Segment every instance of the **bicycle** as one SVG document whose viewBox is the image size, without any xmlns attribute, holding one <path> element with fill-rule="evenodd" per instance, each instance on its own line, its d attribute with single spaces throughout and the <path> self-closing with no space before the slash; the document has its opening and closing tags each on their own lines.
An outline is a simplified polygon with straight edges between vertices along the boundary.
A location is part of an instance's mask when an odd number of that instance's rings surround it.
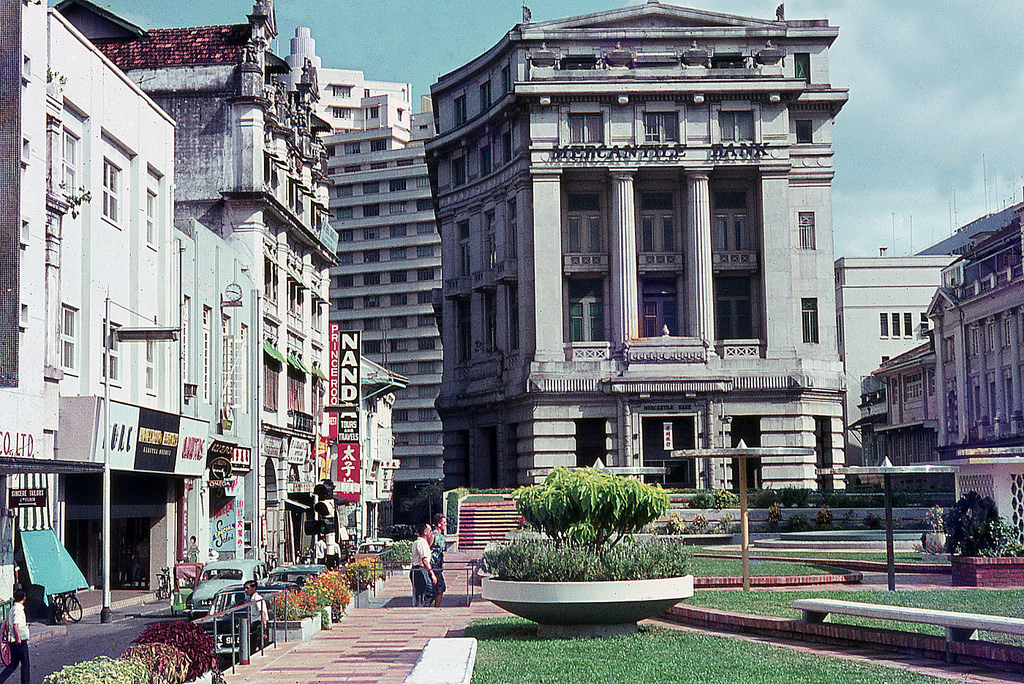
<svg viewBox="0 0 1024 684">
<path fill-rule="evenodd" d="M 9 619 L 4 619 L 0 627 L 0 664 L 5 666 L 11 664 L 10 638 L 12 626 Z"/>
<path fill-rule="evenodd" d="M 159 584 L 156 590 L 156 598 L 159 600 L 169 600 L 171 597 L 171 588 L 170 567 L 163 567 L 159 574 Z"/>
<path fill-rule="evenodd" d="M 82 618 L 83 614 L 82 606 L 76 596 L 74 591 L 70 591 L 51 595 L 52 611 L 54 624 L 64 624 L 68 622 L 78 623 Z"/>
</svg>

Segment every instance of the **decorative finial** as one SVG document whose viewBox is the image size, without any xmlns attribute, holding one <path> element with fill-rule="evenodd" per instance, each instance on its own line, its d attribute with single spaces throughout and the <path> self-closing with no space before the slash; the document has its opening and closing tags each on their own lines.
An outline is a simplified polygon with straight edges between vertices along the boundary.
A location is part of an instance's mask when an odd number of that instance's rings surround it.
<svg viewBox="0 0 1024 684">
<path fill-rule="evenodd" d="M 776 10 L 776 21 L 785 21 L 785 14 L 784 3 L 780 3 Z"/>
<path fill-rule="evenodd" d="M 525 5 L 522 6 L 522 23 L 530 23 L 532 18 L 532 14 L 529 8 Z"/>
</svg>

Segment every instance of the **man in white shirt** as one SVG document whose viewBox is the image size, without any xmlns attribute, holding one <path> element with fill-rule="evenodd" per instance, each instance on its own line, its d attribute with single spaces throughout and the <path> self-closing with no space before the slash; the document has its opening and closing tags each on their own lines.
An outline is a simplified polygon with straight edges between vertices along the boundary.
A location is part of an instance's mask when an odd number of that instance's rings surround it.
<svg viewBox="0 0 1024 684">
<path fill-rule="evenodd" d="M 26 592 L 20 588 L 14 591 L 13 598 L 14 602 L 8 618 L 8 638 L 10 642 L 11 662 L 0 673 L 0 683 L 5 682 L 20 663 L 22 684 L 30 684 L 29 639 L 29 630 L 25 610 Z"/>
<path fill-rule="evenodd" d="M 434 536 L 432 527 L 430 523 L 422 523 L 417 527 L 419 535 L 415 541 L 412 549 L 410 578 L 413 585 L 413 601 L 414 607 L 427 607 L 433 603 L 436 581 L 436 575 L 430 563 L 431 553 L 431 546 Z"/>
<path fill-rule="evenodd" d="M 314 546 L 315 552 L 314 557 L 315 555 L 314 562 L 317 564 L 324 564 L 327 553 L 327 543 L 323 536 L 318 536 Z"/>
<path fill-rule="evenodd" d="M 254 651 L 261 648 L 263 639 L 266 633 L 266 626 L 269 618 L 267 605 L 262 595 L 257 592 L 257 584 L 254 580 L 249 580 L 244 583 L 244 591 L 247 598 L 250 603 L 249 611 L 250 619 L 254 620 L 258 619 L 260 627 L 258 631 L 258 637 L 254 643 L 250 644 L 250 649 Z"/>
</svg>

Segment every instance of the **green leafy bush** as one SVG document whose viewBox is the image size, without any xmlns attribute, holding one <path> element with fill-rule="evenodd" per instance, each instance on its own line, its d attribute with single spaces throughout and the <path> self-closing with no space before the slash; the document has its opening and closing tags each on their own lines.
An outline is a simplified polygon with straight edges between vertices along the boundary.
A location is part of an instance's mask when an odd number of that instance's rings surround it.
<svg viewBox="0 0 1024 684">
<path fill-rule="evenodd" d="M 44 684 L 148 684 L 150 680 L 150 675 L 145 665 L 136 660 L 120 659 L 111 659 L 105 656 L 101 656 L 92 660 L 65 666 L 60 670 L 46 676 L 43 680 Z"/>
<path fill-rule="evenodd" d="M 717 511 L 724 508 L 739 508 L 739 496 L 736 494 L 728 490 L 717 490 L 713 491 L 714 507 Z"/>
<path fill-rule="evenodd" d="M 703 515 L 697 514 L 691 523 L 690 530 L 695 534 L 702 534 L 709 528 L 709 522 Z"/>
<path fill-rule="evenodd" d="M 122 659 L 136 661 L 142 664 L 149 672 L 148 684 L 181 684 L 185 682 L 191 661 L 182 651 L 168 644 L 158 643 L 150 644 L 134 644 L 129 646 L 121 657 Z"/>
<path fill-rule="evenodd" d="M 1024 557 L 1024 542 L 1021 542 L 1016 530 L 1000 518 L 989 527 L 993 543 L 989 548 L 982 550 L 981 555 L 993 557 Z"/>
<path fill-rule="evenodd" d="M 558 543 L 571 543 L 590 546 L 598 554 L 616 544 L 626 535 L 640 530 L 664 514 L 669 507 L 669 497 L 663 488 L 590 468 L 573 470 L 557 467 L 550 473 L 542 484 L 521 488 L 516 495 L 517 509 L 529 526 L 546 534 Z"/>
<path fill-rule="evenodd" d="M 831 529 L 834 519 L 834 515 L 831 509 L 827 506 L 823 506 L 816 515 L 815 524 L 819 529 Z"/>
<path fill-rule="evenodd" d="M 753 508 L 769 508 L 775 504 L 781 504 L 781 497 L 777 491 L 772 489 L 756 490 L 750 498 L 750 506 Z"/>
<path fill-rule="evenodd" d="M 1024 555 L 1024 545 L 1020 541 L 1018 532 L 999 517 L 996 505 L 990 497 L 983 497 L 976 492 L 971 491 L 952 506 L 944 518 L 944 527 L 946 534 L 946 552 L 962 556 L 987 556 L 992 557 Z"/>
<path fill-rule="evenodd" d="M 871 529 L 876 530 L 884 528 L 884 520 L 879 516 L 873 513 L 869 513 L 864 517 L 863 526 L 867 529 Z"/>
<path fill-rule="evenodd" d="M 687 503 L 688 508 L 693 509 L 709 509 L 713 508 L 715 503 L 714 496 L 711 492 L 701 491 L 691 496 Z"/>
<path fill-rule="evenodd" d="M 568 543 L 559 544 L 551 540 L 523 540 L 485 552 L 483 559 L 486 568 L 499 579 L 514 581 L 542 581 L 553 582 L 576 581 L 608 581 L 676 577 L 685 575 L 690 552 L 686 546 L 674 540 L 656 539 L 649 542 L 624 542 L 602 554 L 596 554 L 591 547 Z"/>
<path fill-rule="evenodd" d="M 781 524 L 782 518 L 782 511 L 781 504 L 777 501 L 771 504 L 768 508 L 766 522 L 770 527 L 774 528 Z"/>
<path fill-rule="evenodd" d="M 664 526 L 659 528 L 658 531 L 660 534 L 675 535 L 681 535 L 686 533 L 686 525 L 678 513 L 672 513 Z"/>
<path fill-rule="evenodd" d="M 411 555 L 413 542 L 406 540 L 400 540 L 390 545 L 380 556 L 382 561 L 387 565 L 401 565 L 411 563 Z"/>
<path fill-rule="evenodd" d="M 795 513 L 788 520 L 788 526 L 790 531 L 795 532 L 807 531 L 810 527 L 810 519 L 806 514 L 800 513 Z"/>
<path fill-rule="evenodd" d="M 778 491 L 781 504 L 785 507 L 806 507 L 811 490 L 799 488 L 785 488 Z"/>
</svg>

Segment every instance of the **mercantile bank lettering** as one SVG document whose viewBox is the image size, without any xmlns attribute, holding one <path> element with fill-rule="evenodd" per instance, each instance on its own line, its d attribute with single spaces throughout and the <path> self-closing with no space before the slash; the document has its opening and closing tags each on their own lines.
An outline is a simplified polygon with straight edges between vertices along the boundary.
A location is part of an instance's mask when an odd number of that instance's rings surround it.
<svg viewBox="0 0 1024 684">
<path fill-rule="evenodd" d="M 604 145 L 575 144 L 554 146 L 551 151 L 551 161 L 566 161 L 570 162 L 623 160 L 642 161 L 672 161 L 686 157 L 687 146 L 681 142 L 672 144 Z M 709 158 L 717 160 L 738 159 L 757 159 L 767 154 L 767 145 L 763 143 L 747 142 L 738 143 L 718 143 L 711 145 Z"/>
</svg>

